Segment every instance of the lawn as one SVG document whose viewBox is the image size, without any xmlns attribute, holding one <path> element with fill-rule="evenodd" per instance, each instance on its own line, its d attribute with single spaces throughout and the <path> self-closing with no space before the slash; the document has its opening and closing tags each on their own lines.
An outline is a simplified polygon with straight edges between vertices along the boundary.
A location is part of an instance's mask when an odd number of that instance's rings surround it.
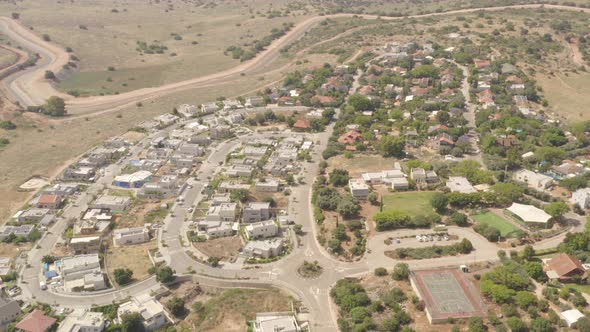
<svg viewBox="0 0 590 332">
<path fill-rule="evenodd" d="M 431 206 L 430 201 L 435 192 L 405 192 L 401 193 L 388 194 L 383 196 L 383 201 L 384 209 L 393 209 L 405 211 L 412 216 L 429 214 L 433 214 L 435 213 Z"/>
<path fill-rule="evenodd" d="M 577 290 L 583 293 L 590 295 L 590 285 L 576 284 L 569 284 L 565 287 L 569 287 Z"/>
<path fill-rule="evenodd" d="M 478 214 L 470 216 L 478 223 L 483 223 L 496 228 L 500 231 L 502 237 L 507 237 L 512 233 L 518 231 L 519 229 L 508 221 L 504 219 L 496 214 L 492 212 L 486 212 Z"/>
</svg>

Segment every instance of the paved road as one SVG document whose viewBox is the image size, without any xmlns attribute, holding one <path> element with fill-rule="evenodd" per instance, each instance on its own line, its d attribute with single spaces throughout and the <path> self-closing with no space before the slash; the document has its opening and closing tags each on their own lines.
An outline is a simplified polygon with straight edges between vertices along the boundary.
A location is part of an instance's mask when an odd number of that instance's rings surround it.
<svg viewBox="0 0 590 332">
<path fill-rule="evenodd" d="M 49 96 L 58 95 L 68 99 L 67 107 L 70 114 L 86 114 L 108 110 L 114 110 L 137 102 L 160 97 L 175 92 L 205 86 L 220 85 L 237 78 L 239 74 L 265 68 L 271 64 L 280 54 L 280 49 L 298 39 L 320 22 L 327 18 L 350 17 L 354 14 L 336 14 L 310 18 L 300 23 L 284 36 L 274 42 L 254 59 L 243 63 L 235 67 L 213 74 L 165 85 L 155 88 L 146 88 L 116 95 L 79 98 L 74 99 L 56 90 L 42 77 L 47 69 L 58 73 L 69 58 L 68 53 L 55 45 L 44 41 L 16 21 L 6 17 L 0 18 L 0 31 L 27 49 L 40 54 L 41 58 L 36 66 L 10 76 L 2 81 L 9 94 L 9 98 L 25 106 L 42 104 Z M 421 18 L 474 12 L 483 10 L 488 11 L 497 11 L 506 9 L 529 8 L 538 8 L 542 7 L 554 9 L 578 11 L 589 13 L 590 9 L 556 5 L 516 5 L 496 7 L 465 9 L 440 13 L 435 13 L 403 17 L 387 17 L 379 16 L 380 20 L 402 20 L 408 18 Z M 378 16 L 366 15 L 362 15 L 363 18 L 376 19 Z"/>
</svg>

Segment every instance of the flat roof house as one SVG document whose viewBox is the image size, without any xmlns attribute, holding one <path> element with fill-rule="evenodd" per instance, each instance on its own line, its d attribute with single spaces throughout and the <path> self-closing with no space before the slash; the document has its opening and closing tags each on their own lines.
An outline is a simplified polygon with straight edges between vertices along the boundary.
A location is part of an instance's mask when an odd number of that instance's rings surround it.
<svg viewBox="0 0 590 332">
<path fill-rule="evenodd" d="M 82 255 L 94 253 L 99 253 L 101 246 L 101 236 L 87 236 L 85 237 L 75 237 L 70 240 L 68 246 L 72 251 L 76 255 Z"/>
<path fill-rule="evenodd" d="M 581 207 L 579 208 L 585 209 L 590 207 L 590 188 L 584 188 L 580 189 L 576 190 L 578 191 L 573 192 L 570 201 L 573 204 L 577 204 Z"/>
<path fill-rule="evenodd" d="M 258 192 L 278 192 L 280 187 L 279 181 L 275 179 L 265 179 L 265 181 L 257 181 L 255 185 L 255 190 Z"/>
<path fill-rule="evenodd" d="M 270 207 L 270 203 L 266 202 L 250 202 L 243 210 L 243 222 L 257 222 L 270 219 L 271 213 Z"/>
<path fill-rule="evenodd" d="M 416 182 L 419 183 L 425 183 L 423 182 L 430 183 L 437 182 L 440 180 L 435 172 L 430 170 L 428 171 L 422 168 L 412 168 L 410 174 L 411 179 Z"/>
<path fill-rule="evenodd" d="M 36 226 L 32 225 L 26 224 L 27 225 L 22 225 L 16 226 L 6 225 L 0 226 L 0 241 L 1 241 L 7 238 L 12 234 L 13 234 L 18 237 L 20 237 L 27 238 L 31 233 L 35 227 Z"/>
<path fill-rule="evenodd" d="M 118 319 L 120 322 L 122 316 L 127 313 L 138 313 L 142 316 L 144 328 L 148 331 L 153 331 L 169 323 L 170 321 L 164 309 L 163 305 L 148 294 L 141 294 L 141 295 L 134 297 L 128 302 L 121 304 L 118 309 Z"/>
<path fill-rule="evenodd" d="M 137 244 L 141 243 L 148 242 L 150 238 L 149 231 L 146 227 L 136 227 L 134 228 L 129 228 L 115 229 L 113 233 L 113 238 L 114 244 L 119 246 Z"/>
<path fill-rule="evenodd" d="M 283 249 L 283 243 L 282 239 L 278 238 L 271 238 L 273 239 L 261 240 L 249 241 L 243 249 L 243 253 L 250 257 L 258 257 L 267 258 L 274 257 L 280 255 Z"/>
<path fill-rule="evenodd" d="M 296 320 L 293 314 L 289 313 L 256 313 L 256 319 L 254 322 L 254 332 L 297 332 L 302 331 Z"/>
<path fill-rule="evenodd" d="M 209 239 L 217 238 L 221 237 L 232 236 L 238 228 L 237 225 L 234 228 L 234 222 L 214 221 L 202 220 L 197 223 L 197 228 L 199 233 L 203 233 Z"/>
<path fill-rule="evenodd" d="M 369 187 L 363 180 L 359 179 L 351 179 L 349 182 L 349 186 L 350 192 L 354 199 L 363 200 L 367 199 L 370 192 Z"/>
<path fill-rule="evenodd" d="M 104 330 L 107 326 L 107 322 L 102 312 L 93 312 L 88 310 L 82 309 L 77 309 L 68 315 L 62 322 L 56 332 L 99 332 Z"/>
<path fill-rule="evenodd" d="M 11 299 L 7 299 L 0 296 L 0 330 L 4 326 L 13 321 L 20 315 L 21 311 L 19 304 L 15 301 Z"/>
<path fill-rule="evenodd" d="M 446 182 L 446 186 L 452 191 L 450 192 L 469 193 L 474 193 L 477 191 L 465 177 L 449 177 L 448 181 Z"/>
<path fill-rule="evenodd" d="M 274 221 L 270 220 L 263 221 L 252 223 L 246 226 L 245 229 L 246 237 L 249 239 L 255 239 L 273 237 L 278 234 L 278 226 Z"/>
<path fill-rule="evenodd" d="M 131 198 L 124 196 L 118 196 L 104 195 L 99 197 L 98 197 L 92 205 L 93 208 L 98 209 L 104 209 L 114 211 L 124 211 L 130 206 L 131 202 Z"/>
<path fill-rule="evenodd" d="M 235 221 L 237 212 L 237 203 L 222 203 L 218 205 L 210 207 L 205 217 L 205 220 L 210 221 L 222 221 L 231 222 Z"/>
<path fill-rule="evenodd" d="M 514 173 L 514 179 L 520 182 L 526 183 L 530 188 L 543 191 L 543 190 L 547 189 L 553 185 L 553 179 L 549 176 L 534 172 L 524 169 L 522 169 Z"/>
<path fill-rule="evenodd" d="M 62 258 L 59 268 L 65 287 L 68 291 L 89 290 L 99 290 L 107 288 L 100 266 L 100 259 L 98 254 L 89 254 L 87 255 L 80 255 Z"/>
</svg>

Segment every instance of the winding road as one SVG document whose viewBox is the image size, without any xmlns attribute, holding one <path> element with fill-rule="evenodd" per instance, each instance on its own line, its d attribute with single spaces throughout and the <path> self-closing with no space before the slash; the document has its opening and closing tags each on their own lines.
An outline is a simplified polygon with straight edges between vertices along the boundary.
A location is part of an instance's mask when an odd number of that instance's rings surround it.
<svg viewBox="0 0 590 332">
<path fill-rule="evenodd" d="M 227 82 L 237 79 L 241 73 L 252 72 L 267 67 L 280 56 L 280 49 L 299 39 L 320 22 L 328 18 L 350 17 L 354 14 L 336 14 L 313 17 L 301 22 L 286 34 L 274 42 L 255 58 L 232 68 L 216 73 L 152 88 L 144 88 L 116 95 L 85 97 L 75 98 L 57 90 L 48 80 L 44 79 L 44 73 L 48 70 L 58 73 L 69 60 L 69 54 L 63 49 L 54 44 L 45 41 L 15 20 L 7 17 L 0 17 L 0 31 L 29 51 L 41 55 L 37 65 L 16 73 L 2 80 L 3 89 L 11 100 L 23 106 L 42 105 L 48 97 L 57 95 L 67 100 L 67 108 L 69 113 L 74 115 L 115 110 L 139 102 L 164 96 L 179 91 L 213 85 L 222 85 Z M 420 18 L 476 12 L 481 10 L 490 11 L 499 11 L 507 9 L 531 9 L 540 8 L 577 11 L 590 13 L 590 9 L 557 5 L 537 4 L 479 8 L 473 8 L 437 13 L 400 17 L 391 17 L 368 15 L 361 15 L 367 19 L 378 19 L 391 21 L 412 18 Z"/>
</svg>

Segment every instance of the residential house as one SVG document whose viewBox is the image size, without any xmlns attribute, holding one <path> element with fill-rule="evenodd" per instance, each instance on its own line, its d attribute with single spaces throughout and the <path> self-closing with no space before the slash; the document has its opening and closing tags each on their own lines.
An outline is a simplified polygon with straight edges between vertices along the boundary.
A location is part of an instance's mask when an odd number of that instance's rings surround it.
<svg viewBox="0 0 590 332">
<path fill-rule="evenodd" d="M 243 249 L 243 253 L 249 257 L 255 257 L 268 258 L 277 256 L 281 254 L 283 250 L 283 240 L 280 238 L 271 238 L 273 239 L 259 240 L 249 241 Z"/>
<path fill-rule="evenodd" d="M 439 133 L 431 142 L 431 147 L 435 150 L 439 150 L 443 147 L 445 146 L 450 147 L 454 146 L 455 143 L 451 136 L 445 133 Z"/>
<path fill-rule="evenodd" d="M 6 325 L 14 321 L 21 313 L 21 309 L 17 301 L 11 299 L 7 299 L 3 297 L 0 297 L 0 330 L 4 330 Z"/>
<path fill-rule="evenodd" d="M 62 181 L 92 181 L 95 176 L 95 168 L 91 167 L 68 167 L 62 175 Z"/>
<path fill-rule="evenodd" d="M 570 160 L 565 160 L 561 165 L 551 167 L 552 172 L 561 177 L 567 178 L 570 177 L 574 177 L 583 173 L 587 170 L 580 164 Z"/>
<path fill-rule="evenodd" d="M 22 238 L 28 238 L 34 229 L 35 227 L 34 225 L 24 224 L 26 225 L 14 226 L 10 225 L 6 225 L 0 226 L 0 241 L 4 240 L 13 234 L 14 236 Z"/>
<path fill-rule="evenodd" d="M 162 304 L 148 294 L 142 294 L 138 296 L 132 297 L 130 301 L 122 304 L 118 308 L 117 312 L 119 321 L 121 321 L 121 317 L 125 314 L 132 313 L 139 313 L 143 321 L 142 321 L 146 331 L 153 331 L 158 329 L 167 324 L 172 320 L 167 315 Z"/>
<path fill-rule="evenodd" d="M 245 227 L 245 232 L 247 239 L 251 240 L 255 239 L 273 237 L 277 235 L 279 230 L 277 224 L 272 220 L 266 220 L 258 222 L 252 223 Z"/>
<path fill-rule="evenodd" d="M 437 182 L 440 180 L 435 172 L 430 170 L 428 171 L 422 168 L 412 168 L 410 174 L 411 179 L 417 183 L 432 183 Z"/>
<path fill-rule="evenodd" d="M 268 147 L 266 146 L 251 146 L 249 145 L 243 148 L 242 154 L 243 154 L 248 157 L 252 157 L 259 158 L 265 156 L 268 151 Z"/>
<path fill-rule="evenodd" d="M 350 192 L 354 199 L 363 200 L 367 199 L 370 192 L 369 186 L 361 179 L 351 179 L 349 182 L 349 186 Z"/>
<path fill-rule="evenodd" d="M 253 323 L 253 332 L 298 332 L 302 331 L 301 327 L 299 326 L 295 317 L 292 313 L 282 313 L 273 312 L 269 313 L 256 313 L 256 319 Z"/>
<path fill-rule="evenodd" d="M 47 332 L 51 330 L 54 325 L 58 319 L 45 315 L 44 311 L 38 309 L 34 309 L 34 310 L 24 317 L 21 321 L 16 324 L 16 331 L 23 332 Z"/>
<path fill-rule="evenodd" d="M 214 194 L 211 198 L 211 206 L 216 206 L 220 205 L 224 203 L 231 203 L 231 198 L 229 193 L 226 193 L 222 194 Z"/>
<path fill-rule="evenodd" d="M 185 118 L 191 118 L 197 115 L 199 110 L 198 109 L 195 105 L 186 104 L 182 104 L 177 107 L 178 114 L 179 113 Z"/>
<path fill-rule="evenodd" d="M 180 119 L 179 118 L 179 117 L 170 113 L 166 113 L 158 116 L 153 119 L 158 122 L 160 128 L 164 128 L 170 126 Z"/>
<path fill-rule="evenodd" d="M 590 188 L 581 188 L 572 193 L 572 196 L 570 201 L 573 205 L 578 204 L 579 208 L 585 209 L 590 208 Z"/>
<path fill-rule="evenodd" d="M 249 223 L 253 222 L 257 222 L 270 219 L 271 213 L 270 203 L 266 202 L 252 202 L 247 204 L 247 205 L 243 210 L 243 221 Z"/>
<path fill-rule="evenodd" d="M 429 135 L 433 133 L 438 132 L 448 131 L 449 129 L 449 127 L 445 125 L 439 124 L 438 125 L 434 125 L 429 127 L 427 131 L 427 132 Z"/>
<path fill-rule="evenodd" d="M 205 217 L 205 220 L 210 221 L 217 221 L 234 222 L 236 218 L 237 210 L 237 203 L 223 203 L 218 205 L 210 207 Z"/>
<path fill-rule="evenodd" d="M 22 211 L 17 212 L 14 216 L 14 220 L 15 219 L 19 222 L 38 222 L 44 218 L 48 215 L 50 215 L 50 210 L 46 208 L 29 208 L 29 209 Z"/>
<path fill-rule="evenodd" d="M 201 104 L 201 112 L 204 113 L 211 113 L 215 112 L 219 110 L 219 106 L 214 102 L 211 102 L 207 103 Z"/>
<path fill-rule="evenodd" d="M 453 176 L 449 178 L 447 182 L 446 181 L 446 185 L 450 190 L 451 192 L 468 193 L 474 193 L 477 191 L 465 177 Z"/>
<path fill-rule="evenodd" d="M 265 105 L 264 98 L 260 96 L 252 96 L 246 98 L 245 106 L 248 107 L 258 107 L 263 106 Z"/>
<path fill-rule="evenodd" d="M 299 131 L 306 131 L 310 129 L 311 127 L 310 121 L 309 120 L 304 118 L 300 118 L 295 122 L 293 126 L 294 130 Z"/>
<path fill-rule="evenodd" d="M 58 268 L 64 282 L 64 288 L 68 291 L 78 291 L 83 290 L 88 291 L 106 289 L 106 284 L 100 266 L 100 259 L 98 254 L 89 254 L 87 255 L 79 255 L 62 258 Z"/>
<path fill-rule="evenodd" d="M 520 145 L 520 142 L 516 136 L 512 135 L 505 135 L 497 137 L 496 138 L 495 140 L 497 145 L 507 149 L 510 148 Z"/>
<path fill-rule="evenodd" d="M 349 145 L 354 144 L 359 141 L 362 140 L 362 136 L 358 131 L 354 130 L 349 130 L 349 131 L 338 138 L 338 142 L 342 144 L 346 144 Z"/>
<path fill-rule="evenodd" d="M 535 172 L 530 171 L 525 169 L 522 169 L 514 173 L 514 179 L 520 182 L 526 183 L 530 188 L 543 191 L 551 187 L 554 183 L 553 179 L 549 176 Z"/>
<path fill-rule="evenodd" d="M 405 190 L 409 189 L 409 184 L 408 180 L 404 177 L 400 178 L 392 178 L 391 181 L 391 185 L 393 190 L 397 191 L 401 190 Z"/>
<path fill-rule="evenodd" d="M 228 137 L 231 136 L 231 127 L 226 125 L 219 125 L 215 126 L 210 127 L 210 137 L 213 139 L 223 139 Z"/>
<path fill-rule="evenodd" d="M 485 109 L 495 106 L 495 101 L 494 103 L 495 95 L 489 88 L 478 93 L 477 94 L 478 102 L 483 105 L 481 106 Z"/>
<path fill-rule="evenodd" d="M 398 178 L 405 178 L 405 174 L 401 171 L 401 167 L 397 167 L 390 170 L 384 170 L 380 172 L 375 172 L 363 173 L 361 176 L 365 183 L 370 184 L 380 184 L 384 183 L 387 184 L 391 184 L 391 179 Z"/>
<path fill-rule="evenodd" d="M 58 195 L 62 197 L 66 197 L 72 195 L 77 192 L 80 188 L 78 184 L 72 183 L 58 183 L 54 185 L 43 190 L 43 194 L 51 194 Z"/>
<path fill-rule="evenodd" d="M 124 211 L 128 209 L 131 204 L 131 198 L 127 196 L 121 196 L 103 195 L 98 197 L 91 206 L 96 209 L 104 209 L 112 211 Z"/>
<path fill-rule="evenodd" d="M 491 66 L 491 62 L 490 60 L 480 59 L 474 59 L 474 64 L 477 70 L 489 70 Z"/>
<path fill-rule="evenodd" d="M 9 274 L 12 269 L 12 258 L 10 257 L 0 257 L 0 276 L 4 276 Z M 1 325 L 2 321 L 0 318 L 0 323 Z M 1 312 L 0 310 L 0 314 L 1 316 Z M 1 300 L 1 296 L 0 298 Z"/>
<path fill-rule="evenodd" d="M 237 164 L 239 165 L 233 165 L 224 173 L 229 177 L 233 178 L 238 177 L 250 177 L 255 169 L 252 166 L 248 165 L 241 165 Z"/>
<path fill-rule="evenodd" d="M 101 250 L 102 236 L 88 236 L 86 237 L 75 237 L 70 239 L 68 246 L 72 252 L 76 255 L 85 255 L 90 254 L 97 253 Z"/>
<path fill-rule="evenodd" d="M 147 242 L 150 240 L 149 229 L 145 227 L 136 227 L 134 228 L 129 228 L 115 229 L 113 233 L 113 238 L 114 244 L 119 246 L 137 244 Z"/>
<path fill-rule="evenodd" d="M 103 312 L 94 312 L 87 309 L 77 309 L 68 315 L 64 319 L 57 330 L 57 332 L 100 332 L 104 330 L 107 326 L 107 321 L 104 316 Z"/>
<path fill-rule="evenodd" d="M 258 192 L 278 192 L 280 187 L 279 181 L 275 179 L 266 179 L 263 181 L 257 181 L 255 185 L 255 190 Z"/>
<path fill-rule="evenodd" d="M 552 280 L 556 279 L 562 282 L 574 282 L 584 280 L 587 278 L 587 272 L 582 263 L 577 258 L 565 253 L 561 253 L 546 262 L 545 270 L 548 277 Z"/>
<path fill-rule="evenodd" d="M 239 190 L 249 190 L 251 185 L 247 184 L 242 184 L 226 181 L 224 181 L 219 185 L 218 190 L 222 193 L 230 193 Z"/>
<path fill-rule="evenodd" d="M 207 239 L 219 238 L 220 237 L 232 236 L 237 230 L 237 226 L 233 227 L 235 223 L 233 221 L 227 222 L 218 220 L 214 221 L 208 220 L 202 220 L 197 223 L 197 229 L 200 233 L 204 233 Z"/>
</svg>

